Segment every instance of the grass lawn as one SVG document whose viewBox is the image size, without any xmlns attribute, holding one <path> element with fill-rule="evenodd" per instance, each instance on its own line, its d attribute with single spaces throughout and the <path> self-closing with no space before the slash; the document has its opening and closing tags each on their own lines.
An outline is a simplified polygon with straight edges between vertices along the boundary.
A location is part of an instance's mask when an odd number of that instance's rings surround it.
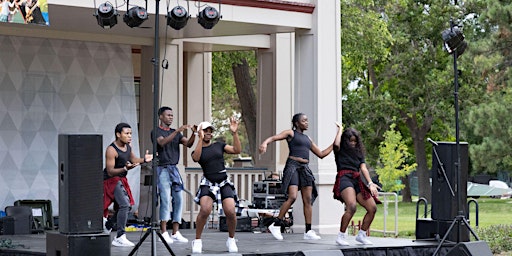
<svg viewBox="0 0 512 256">
<path fill-rule="evenodd" d="M 479 228 L 484 228 L 492 225 L 505 224 L 512 225 L 512 199 L 496 199 L 480 197 L 479 199 L 475 199 L 478 204 L 478 212 L 479 216 L 478 227 L 476 225 L 476 208 L 474 203 L 471 203 L 469 209 L 469 220 L 471 228 L 476 231 Z M 413 198 L 413 203 L 402 203 L 400 196 L 398 199 L 398 237 L 405 238 L 415 238 L 416 214 L 416 205 L 417 198 Z M 382 236 L 384 235 L 376 230 L 384 230 L 384 213 L 387 212 L 386 219 L 386 226 L 387 236 L 394 236 L 395 224 L 395 205 L 393 196 L 387 196 L 388 202 L 387 211 L 384 211 L 385 204 L 378 205 L 378 210 L 375 219 L 372 224 L 371 229 L 371 236 Z M 357 211 L 352 220 L 357 226 L 358 221 L 362 221 L 365 211 L 361 206 L 358 206 Z M 420 203 L 418 208 L 420 218 L 423 214 L 424 210 L 424 204 Z M 427 212 L 427 217 L 430 217 L 431 205 L 428 205 Z M 378 197 L 383 201 L 384 197 Z"/>
</svg>

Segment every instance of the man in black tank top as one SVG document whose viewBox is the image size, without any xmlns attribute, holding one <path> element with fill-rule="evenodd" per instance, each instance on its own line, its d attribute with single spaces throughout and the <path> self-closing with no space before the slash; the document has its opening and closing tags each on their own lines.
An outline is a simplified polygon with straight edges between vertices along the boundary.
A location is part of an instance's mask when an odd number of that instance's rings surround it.
<svg viewBox="0 0 512 256">
<path fill-rule="evenodd" d="M 285 223 L 283 219 L 295 201 L 300 190 L 302 195 L 305 223 L 305 232 L 303 236 L 304 240 L 317 240 L 322 238 L 311 229 L 312 217 L 312 205 L 318 195 L 314 176 L 308 165 L 309 161 L 309 152 L 312 152 L 321 159 L 328 155 L 333 150 L 333 144 L 330 144 L 326 149 L 322 150 L 312 141 L 310 137 L 304 134 L 304 131 L 308 129 L 308 120 L 306 115 L 302 113 L 296 113 L 292 119 L 292 129 L 285 130 L 264 140 L 259 147 L 260 154 L 265 153 L 268 144 L 272 142 L 286 139 L 289 149 L 289 155 L 283 173 L 282 189 L 287 199 L 280 207 L 278 216 L 268 228 L 273 236 L 278 240 L 283 240 L 282 232 Z"/>
<path fill-rule="evenodd" d="M 115 134 L 116 140 L 107 147 L 105 157 L 104 182 L 104 227 L 106 232 L 111 232 L 107 227 L 108 208 L 111 203 L 115 202 L 114 207 L 116 211 L 113 218 L 117 219 L 117 234 L 112 243 L 113 246 L 128 247 L 135 245 L 126 238 L 125 229 L 127 223 L 128 215 L 134 202 L 126 176 L 129 171 L 143 163 L 152 161 L 153 155 L 146 151 L 144 158 L 140 158 L 136 157 L 132 150 L 130 145 L 132 140 L 132 130 L 129 124 L 123 123 L 119 123 L 115 129 Z"/>
</svg>

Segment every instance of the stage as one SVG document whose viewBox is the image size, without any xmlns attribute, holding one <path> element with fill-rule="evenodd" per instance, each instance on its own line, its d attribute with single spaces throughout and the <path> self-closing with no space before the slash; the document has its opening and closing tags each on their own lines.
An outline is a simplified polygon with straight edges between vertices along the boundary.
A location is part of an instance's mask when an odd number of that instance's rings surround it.
<svg viewBox="0 0 512 256">
<path fill-rule="evenodd" d="M 303 239 L 303 233 L 289 233 L 283 234 L 284 240 L 279 241 L 274 239 L 270 233 L 237 232 L 236 236 L 239 253 L 228 253 L 225 243 L 227 238 L 227 232 L 223 232 L 213 229 L 207 229 L 203 234 L 203 255 L 278 255 L 282 256 L 289 255 L 297 256 L 302 255 L 322 255 L 331 256 L 354 255 L 361 256 L 366 255 L 399 256 L 414 255 L 421 256 L 432 255 L 439 243 L 435 241 L 415 241 L 410 239 L 370 237 L 374 245 L 368 246 L 360 245 L 355 241 L 353 236 L 349 237 L 350 246 L 339 246 L 335 244 L 336 235 L 330 235 L 320 234 L 323 239 L 314 241 Z M 0 236 L 0 255 L 46 255 L 46 233 L 26 235 L 6 235 Z M 176 243 L 169 245 L 176 256 L 191 255 L 191 242 L 195 236 L 195 230 L 180 230 L 184 237 L 189 239 L 189 243 Z M 152 255 L 151 248 L 152 243 L 150 235 L 133 255 L 147 256 Z M 134 247 L 112 247 L 109 242 L 111 256 L 128 255 Z M 146 232 L 142 231 L 127 232 L 128 239 L 136 244 Z M 170 255 L 163 243 L 156 240 L 156 255 Z M 454 244 L 448 242 L 443 245 L 438 255 L 445 255 Z M 114 236 L 114 232 L 110 236 L 110 242 Z M 10 241 L 12 246 L 7 246 Z"/>
</svg>

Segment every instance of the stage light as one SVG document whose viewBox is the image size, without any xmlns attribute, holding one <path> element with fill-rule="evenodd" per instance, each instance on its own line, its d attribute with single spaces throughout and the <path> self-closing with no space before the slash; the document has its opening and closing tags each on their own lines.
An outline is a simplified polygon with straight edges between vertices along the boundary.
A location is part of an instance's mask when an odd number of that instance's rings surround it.
<svg viewBox="0 0 512 256">
<path fill-rule="evenodd" d="M 148 19 L 148 14 L 146 9 L 142 7 L 136 6 L 131 8 L 126 12 L 126 13 L 123 18 L 123 21 L 130 27 L 137 27 L 141 25 L 144 21 Z"/>
<path fill-rule="evenodd" d="M 113 7 L 111 3 L 107 2 L 100 4 L 94 15 L 97 19 L 98 25 L 102 27 L 107 29 L 112 27 L 117 24 L 117 18 L 118 14 L 117 10 Z"/>
<path fill-rule="evenodd" d="M 190 17 L 190 15 L 188 15 L 187 11 L 184 7 L 180 6 L 175 6 L 172 10 L 168 12 L 167 17 L 167 25 L 171 27 L 176 30 L 179 30 L 186 26 L 187 23 Z"/>
<path fill-rule="evenodd" d="M 202 10 L 198 15 L 197 18 L 198 18 L 198 22 L 203 28 L 208 29 L 212 29 L 218 22 L 220 18 L 219 12 L 214 8 L 209 6 L 208 6 Z"/>
<path fill-rule="evenodd" d="M 463 54 L 465 50 L 467 47 L 467 42 L 464 41 L 465 37 L 461 31 L 457 26 L 452 26 L 454 27 L 446 29 L 442 33 L 442 37 L 444 42 L 444 46 L 447 51 L 451 54 L 456 51 L 457 57 Z"/>
</svg>

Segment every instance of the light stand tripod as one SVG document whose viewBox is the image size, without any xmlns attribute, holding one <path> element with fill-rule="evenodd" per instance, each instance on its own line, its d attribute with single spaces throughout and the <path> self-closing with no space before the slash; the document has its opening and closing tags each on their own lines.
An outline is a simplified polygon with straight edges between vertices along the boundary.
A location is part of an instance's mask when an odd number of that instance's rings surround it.
<svg viewBox="0 0 512 256">
<path fill-rule="evenodd" d="M 155 220 L 157 193 L 156 194 L 157 186 L 157 173 L 158 160 L 156 156 L 157 154 L 157 145 L 156 140 L 158 124 L 158 117 L 157 119 L 159 104 L 159 0 L 155 0 L 156 4 L 155 17 L 154 54 L 154 58 L 151 60 L 154 67 L 154 77 L 153 84 L 154 88 L 153 101 L 153 146 L 152 177 L 152 187 L 151 191 L 152 195 L 151 208 L 152 208 L 150 226 L 142 237 L 130 253 L 130 256 L 134 254 L 142 244 L 147 237 L 151 234 L 151 239 L 152 243 L 151 250 L 151 255 L 156 255 L 156 235 L 158 235 L 161 241 L 165 246 L 171 255 L 176 256 L 163 237 L 161 233 L 158 232 L 158 224 Z"/>
<path fill-rule="evenodd" d="M 458 93 L 458 76 L 457 59 L 464 51 L 467 45 L 464 41 L 464 36 L 454 24 L 453 20 L 450 20 L 450 29 L 443 31 L 443 38 L 445 47 L 449 53 L 453 54 L 454 80 L 454 99 L 455 113 L 456 135 L 456 149 L 457 161 L 455 162 L 456 180 L 456 186 L 457 194 L 456 198 L 457 202 L 457 208 L 458 212 L 456 217 L 453 219 L 451 224 L 433 254 L 433 256 L 437 255 L 438 252 L 455 225 L 457 224 L 457 244 L 461 239 L 461 224 L 464 224 L 475 238 L 477 241 L 479 239 L 476 233 L 472 230 L 460 205 L 460 181 L 461 177 L 460 170 L 460 152 L 459 129 L 459 116 Z"/>
</svg>

